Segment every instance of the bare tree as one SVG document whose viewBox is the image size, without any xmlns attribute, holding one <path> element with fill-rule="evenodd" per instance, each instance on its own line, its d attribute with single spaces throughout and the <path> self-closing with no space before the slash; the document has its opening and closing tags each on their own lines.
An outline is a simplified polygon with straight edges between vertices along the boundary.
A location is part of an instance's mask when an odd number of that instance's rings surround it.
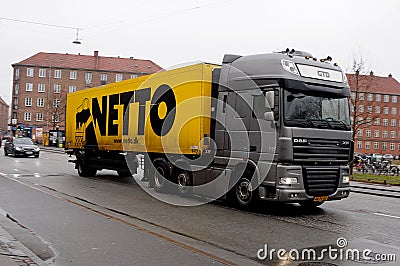
<svg viewBox="0 0 400 266">
<path fill-rule="evenodd" d="M 47 124 L 51 126 L 53 130 L 56 130 L 60 125 L 64 125 L 65 121 L 66 99 L 66 94 L 63 89 L 60 93 L 56 94 L 54 94 L 50 99 L 49 97 L 48 108 L 48 114 L 46 118 L 47 120 Z"/>
</svg>

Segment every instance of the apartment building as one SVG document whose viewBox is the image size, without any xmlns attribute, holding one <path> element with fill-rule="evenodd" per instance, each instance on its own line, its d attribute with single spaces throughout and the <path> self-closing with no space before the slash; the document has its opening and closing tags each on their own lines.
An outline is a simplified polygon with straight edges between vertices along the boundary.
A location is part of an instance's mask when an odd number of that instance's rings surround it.
<svg viewBox="0 0 400 266">
<path fill-rule="evenodd" d="M 65 126 L 65 113 L 66 95 L 71 92 L 82 90 L 153 73 L 160 71 L 162 68 L 150 60 L 146 60 L 131 58 L 110 57 L 100 56 L 98 51 L 94 51 L 93 55 L 50 53 L 40 52 L 30 57 L 12 65 L 13 69 L 12 104 L 11 118 L 12 124 L 12 129 L 14 134 L 27 136 L 40 139 L 42 132 L 47 132 L 51 130 L 64 130 Z"/>
<path fill-rule="evenodd" d="M 0 141 L 4 135 L 5 134 L 7 133 L 8 129 L 9 111 L 9 106 L 0 96 Z"/>
<path fill-rule="evenodd" d="M 347 74 L 351 91 L 351 107 L 353 123 L 358 123 L 355 138 L 355 152 L 367 154 L 391 154 L 397 157 L 400 153 L 400 84 L 390 73 L 388 77 L 375 76 L 371 70 L 370 75 L 351 74 Z"/>
</svg>

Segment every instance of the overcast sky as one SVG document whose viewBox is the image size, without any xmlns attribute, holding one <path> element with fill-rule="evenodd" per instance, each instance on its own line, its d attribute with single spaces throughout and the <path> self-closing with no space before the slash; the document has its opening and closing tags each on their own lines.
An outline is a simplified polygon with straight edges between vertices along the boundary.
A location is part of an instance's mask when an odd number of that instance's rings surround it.
<svg viewBox="0 0 400 266">
<path fill-rule="evenodd" d="M 39 52 L 74 53 L 92 55 L 94 50 L 98 50 L 100 56 L 118 56 L 152 60 L 164 68 L 183 63 L 200 60 L 219 64 L 226 52 L 243 55 L 284 50 L 288 47 L 309 52 L 320 59 L 329 55 L 345 69 L 350 69 L 353 59 L 362 57 L 368 61 L 368 70 L 372 69 L 376 75 L 386 76 L 390 73 L 400 82 L 400 55 L 397 51 L 400 46 L 400 0 L 369 1 L 323 1 L 213 0 L 147 0 L 125 1 L 118 0 L 108 1 L 79 0 L 57 1 L 43 0 L 37 1 L 22 0 L 18 1 L 3 1 L 0 10 L 0 34 L 1 38 L 0 61 L 0 96 L 10 104 L 12 83 L 12 65 Z M 76 32 L 74 28 L 80 28 L 79 34 L 82 44 L 78 45 L 72 43 L 76 36 Z M 12 21 L 8 19 L 63 26 L 56 27 Z"/>
</svg>

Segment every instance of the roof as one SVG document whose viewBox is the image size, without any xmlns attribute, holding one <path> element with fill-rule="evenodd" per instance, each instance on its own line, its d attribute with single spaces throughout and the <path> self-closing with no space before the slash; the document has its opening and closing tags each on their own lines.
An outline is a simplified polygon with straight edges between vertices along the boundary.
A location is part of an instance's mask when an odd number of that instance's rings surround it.
<svg viewBox="0 0 400 266">
<path fill-rule="evenodd" d="M 74 69 L 86 69 L 104 71 L 108 71 L 142 73 L 153 73 L 163 69 L 162 68 L 150 60 L 137 59 L 131 58 L 108 57 L 100 56 L 98 55 L 98 51 L 94 51 L 94 55 L 67 54 L 40 52 L 18 63 L 13 64 L 12 66 L 21 65 L 61 68 Z"/>
<path fill-rule="evenodd" d="M 8 107 L 9 106 L 0 96 L 0 104 L 4 105 Z"/>
<path fill-rule="evenodd" d="M 359 75 L 359 81 L 360 87 L 359 91 L 362 92 L 380 93 L 395 94 L 400 95 L 400 83 L 394 78 L 390 75 L 386 77 L 376 76 L 372 74 L 368 75 Z M 357 76 L 356 74 L 347 74 L 348 82 L 352 91 L 356 90 L 355 88 L 356 84 Z"/>
</svg>

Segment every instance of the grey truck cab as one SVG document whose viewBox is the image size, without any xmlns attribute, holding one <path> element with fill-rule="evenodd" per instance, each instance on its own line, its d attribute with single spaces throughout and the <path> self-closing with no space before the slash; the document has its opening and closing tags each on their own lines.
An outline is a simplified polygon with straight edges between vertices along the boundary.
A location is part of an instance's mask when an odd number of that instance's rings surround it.
<svg viewBox="0 0 400 266">
<path fill-rule="evenodd" d="M 243 153 L 235 152 L 234 146 L 241 148 L 226 137 L 227 132 L 240 131 L 232 121 L 239 118 L 244 124 L 249 137 L 247 155 L 243 172 L 252 175 L 244 180 L 239 178 L 232 188 L 231 193 L 240 206 L 246 206 L 258 199 L 285 202 L 295 202 L 307 206 L 317 206 L 328 200 L 339 200 L 349 196 L 349 163 L 352 157 L 353 146 L 348 98 L 350 91 L 345 74 L 337 64 L 332 62 L 332 58 L 320 59 L 314 58 L 311 54 L 287 49 L 282 52 L 247 56 L 225 55 L 220 72 L 214 78 L 218 83 L 218 101 L 230 105 L 235 115 L 229 116 L 229 110 L 215 104 L 216 112 L 215 118 L 219 121 L 226 121 L 225 129 L 216 125 L 214 139 L 218 148 L 216 156 L 219 160 L 229 153 L 231 162 L 230 175 L 235 173 L 235 164 L 243 164 Z M 257 119 L 257 125 L 253 124 L 252 119 Z M 258 117 L 253 116 L 258 113 Z"/>
</svg>

